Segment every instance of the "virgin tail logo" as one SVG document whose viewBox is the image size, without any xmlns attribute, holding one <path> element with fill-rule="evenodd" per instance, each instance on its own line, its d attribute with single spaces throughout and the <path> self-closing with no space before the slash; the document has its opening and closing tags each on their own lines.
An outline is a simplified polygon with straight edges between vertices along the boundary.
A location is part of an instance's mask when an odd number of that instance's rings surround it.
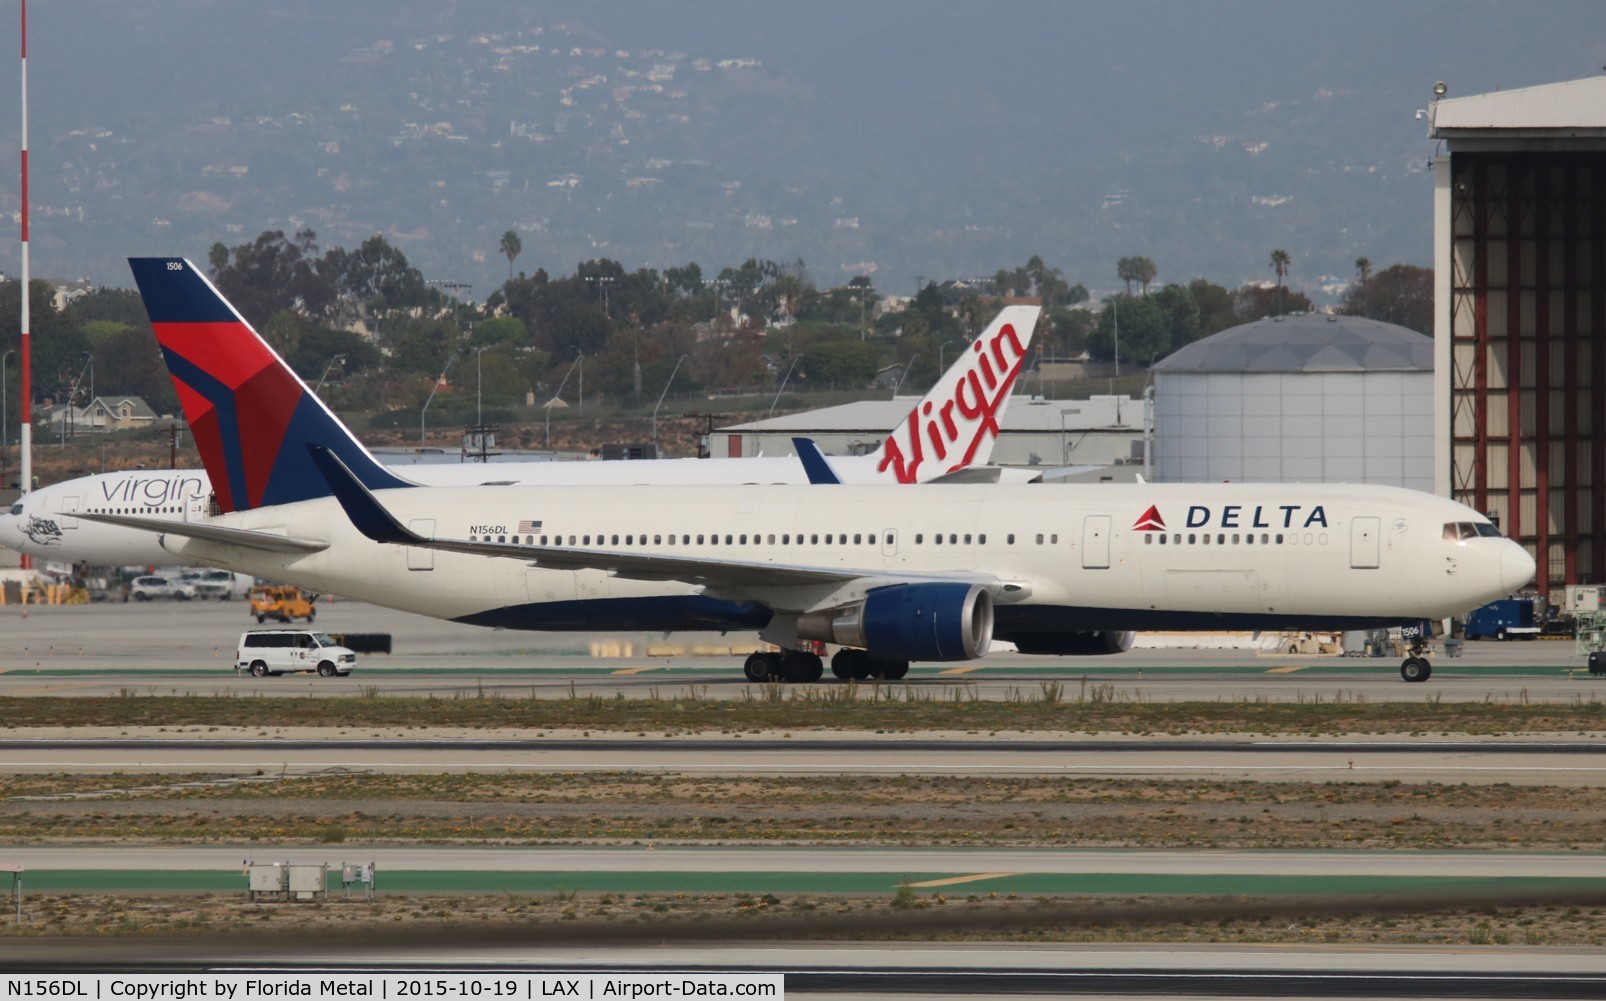
<svg viewBox="0 0 1606 1001">
<path fill-rule="evenodd" d="M 925 482 L 969 465 L 988 463 L 1012 390 L 1024 364 L 1040 311 L 1039 307 L 1009 306 L 969 345 L 882 445 L 877 471 L 903 483 Z"/>
<path fill-rule="evenodd" d="M 1151 505 L 1146 511 L 1133 525 L 1133 531 L 1166 531 L 1166 525 L 1156 505 Z"/>
</svg>

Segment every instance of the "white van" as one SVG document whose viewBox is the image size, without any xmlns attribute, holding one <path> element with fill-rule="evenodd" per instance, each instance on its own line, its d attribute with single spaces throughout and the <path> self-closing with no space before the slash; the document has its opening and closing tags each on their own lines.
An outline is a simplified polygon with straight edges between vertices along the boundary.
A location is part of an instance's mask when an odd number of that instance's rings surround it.
<svg viewBox="0 0 1606 1001">
<path fill-rule="evenodd" d="M 234 600 L 246 597 L 251 590 L 254 580 L 250 575 L 215 569 L 197 569 L 184 571 L 179 579 L 193 588 L 195 597 L 201 599 Z"/>
<path fill-rule="evenodd" d="M 352 650 L 338 644 L 327 634 L 319 631 L 302 629 L 277 629 L 273 630 L 252 630 L 242 634 L 236 651 L 235 669 L 259 677 L 286 672 L 315 671 L 322 677 L 345 676 L 355 667 L 356 655 Z"/>
</svg>

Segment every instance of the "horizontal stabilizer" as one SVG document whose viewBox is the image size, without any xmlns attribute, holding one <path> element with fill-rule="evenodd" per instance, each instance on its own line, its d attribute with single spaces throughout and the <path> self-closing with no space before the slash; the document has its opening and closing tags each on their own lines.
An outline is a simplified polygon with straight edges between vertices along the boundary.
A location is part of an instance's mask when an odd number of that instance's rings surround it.
<svg viewBox="0 0 1606 1001">
<path fill-rule="evenodd" d="M 81 513 L 76 516 L 86 520 L 220 544 L 272 552 L 289 553 L 312 553 L 329 548 L 329 542 L 322 540 L 298 538 L 278 534 L 199 523 L 190 523 L 135 516 Z"/>
</svg>

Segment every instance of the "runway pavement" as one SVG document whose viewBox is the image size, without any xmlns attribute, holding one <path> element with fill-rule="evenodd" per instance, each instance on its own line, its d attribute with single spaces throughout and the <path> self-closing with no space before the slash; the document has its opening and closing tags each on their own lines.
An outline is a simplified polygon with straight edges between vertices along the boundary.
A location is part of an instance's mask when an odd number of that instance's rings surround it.
<svg viewBox="0 0 1606 1001">
<path fill-rule="evenodd" d="M 819 734 L 765 740 L 738 736 L 714 739 L 479 739 L 467 735 L 433 740 L 394 736 L 372 740 L 295 734 L 244 740 L 236 732 L 163 739 L 111 737 L 0 741 L 0 767 L 12 773 L 149 773 L 200 772 L 218 774 L 357 772 L 384 774 L 607 772 L 673 773 L 699 775 L 1034 775 L 1064 777 L 1340 782 L 1430 782 L 1487 785 L 1514 783 L 1575 787 L 1596 786 L 1606 780 L 1606 754 L 1598 741 L 1587 738 L 1548 741 L 1423 739 L 1394 744 L 1366 739 L 1352 741 L 1246 740 L 1231 739 L 1090 741 L 954 736 L 923 740 L 892 734 L 866 739 L 845 739 Z"/>
<path fill-rule="evenodd" d="M 525 633 L 466 626 L 350 602 L 320 603 L 316 626 L 331 631 L 391 633 L 394 653 L 362 655 L 356 673 L 342 680 L 293 675 L 263 679 L 238 676 L 231 667 L 240 632 L 257 626 L 241 602 L 154 603 L 48 607 L 0 607 L 0 696 L 163 694 L 354 696 L 366 693 L 448 696 L 465 692 L 547 697 L 614 693 L 738 697 L 754 688 L 740 676 L 741 652 L 759 646 L 755 636 L 612 634 Z M 1433 679 L 1418 686 L 1402 682 L 1396 660 L 1312 657 L 1213 649 L 1137 649 L 1117 656 L 1060 658 L 1001 653 L 967 664 L 916 664 L 907 682 L 915 690 L 999 699 L 1034 695 L 1044 684 L 1063 683 L 1072 696 L 1097 686 L 1110 697 L 1154 701 L 1248 699 L 1279 701 L 1326 699 L 1485 701 L 1493 700 L 1568 701 L 1606 696 L 1606 680 L 1589 675 L 1570 642 L 1468 643 L 1463 658 L 1435 657 Z M 688 651 L 718 643 L 737 654 L 688 653 L 648 657 L 646 651 L 668 642 Z M 610 655 L 591 657 L 593 642 Z"/>
</svg>

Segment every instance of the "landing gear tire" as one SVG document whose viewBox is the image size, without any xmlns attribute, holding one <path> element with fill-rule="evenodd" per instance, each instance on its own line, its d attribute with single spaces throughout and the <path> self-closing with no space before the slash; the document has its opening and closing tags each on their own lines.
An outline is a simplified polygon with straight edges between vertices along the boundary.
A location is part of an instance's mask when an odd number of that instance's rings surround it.
<svg viewBox="0 0 1606 1001">
<path fill-rule="evenodd" d="M 792 651 L 785 655 L 780 668 L 780 677 L 788 683 L 811 683 L 817 681 L 823 674 L 823 663 L 820 657 L 812 653 L 800 651 Z"/>
<path fill-rule="evenodd" d="M 884 680 L 895 681 L 903 679 L 907 674 L 910 665 L 908 661 L 874 661 L 875 674 Z"/>
<path fill-rule="evenodd" d="M 863 680 L 870 677 L 872 664 L 867 651 L 851 648 L 842 648 L 833 656 L 831 664 L 832 673 L 838 678 L 844 680 Z"/>
<path fill-rule="evenodd" d="M 1430 663 L 1425 659 L 1413 656 L 1405 660 L 1402 665 L 1400 671 L 1402 679 L 1407 682 L 1414 683 L 1425 682 L 1431 677 L 1432 669 Z"/>
<path fill-rule="evenodd" d="M 748 657 L 744 664 L 744 675 L 749 681 L 757 683 L 766 683 L 774 680 L 778 680 L 774 655 L 762 652 L 755 652 Z"/>
</svg>

